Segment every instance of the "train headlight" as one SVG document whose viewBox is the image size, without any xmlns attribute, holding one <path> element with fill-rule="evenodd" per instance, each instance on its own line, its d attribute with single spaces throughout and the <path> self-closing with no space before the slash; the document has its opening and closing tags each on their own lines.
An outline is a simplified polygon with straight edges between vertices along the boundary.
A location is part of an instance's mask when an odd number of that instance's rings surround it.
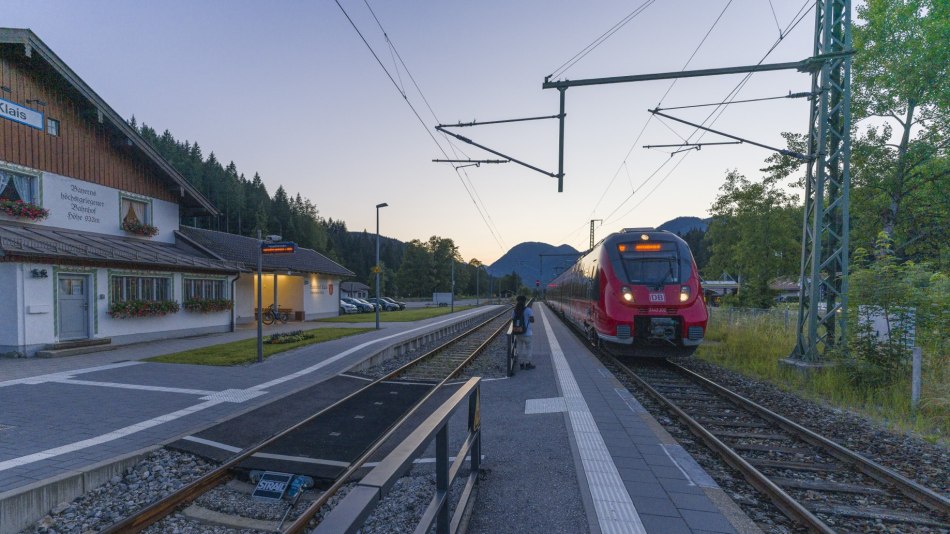
<svg viewBox="0 0 950 534">
<path fill-rule="evenodd" d="M 680 297 L 680 301 L 682 302 L 686 302 L 690 297 L 690 290 L 689 286 L 681 286 Z"/>
<path fill-rule="evenodd" d="M 623 299 L 627 302 L 633 302 L 634 298 L 633 294 L 628 286 L 624 286 L 621 288 L 622 296 L 623 294 Z"/>
</svg>

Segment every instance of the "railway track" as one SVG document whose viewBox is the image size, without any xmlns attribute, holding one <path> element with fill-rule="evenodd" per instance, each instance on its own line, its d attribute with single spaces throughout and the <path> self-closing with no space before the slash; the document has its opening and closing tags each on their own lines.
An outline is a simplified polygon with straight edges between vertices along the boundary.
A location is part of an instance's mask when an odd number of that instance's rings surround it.
<svg viewBox="0 0 950 534">
<path fill-rule="evenodd" d="M 785 514 L 795 522 L 814 532 L 950 532 L 950 502 L 947 498 L 789 420 L 703 377 L 672 362 L 625 362 L 601 350 L 604 358 L 679 420 L 727 463 L 740 472 L 749 483 L 766 496 Z"/>
<path fill-rule="evenodd" d="M 193 520 L 205 525 L 212 522 L 225 532 L 229 528 L 287 533 L 303 531 L 324 506 L 411 416 L 444 385 L 458 375 L 506 328 L 511 316 L 510 307 L 505 307 L 490 318 L 343 398 L 331 405 L 267 439 L 238 453 L 229 460 L 196 480 L 104 530 L 105 533 L 164 532 L 163 519 L 174 522 L 175 526 L 169 528 L 178 531 L 216 531 L 217 527 L 181 527 Z M 250 488 L 239 480 L 248 478 L 248 473 L 242 472 L 241 464 L 274 446 L 334 411 L 373 410 L 371 398 L 379 398 L 379 389 L 395 382 L 432 383 L 431 388 L 403 414 L 380 426 L 378 433 L 358 456 L 346 464 L 342 474 L 326 485 L 323 493 L 317 496 L 300 491 L 300 502 L 294 501 L 281 512 L 272 507 L 261 511 L 261 504 L 250 500 Z M 200 512 L 194 513 L 196 506 L 186 507 L 191 503 L 202 504 Z"/>
</svg>

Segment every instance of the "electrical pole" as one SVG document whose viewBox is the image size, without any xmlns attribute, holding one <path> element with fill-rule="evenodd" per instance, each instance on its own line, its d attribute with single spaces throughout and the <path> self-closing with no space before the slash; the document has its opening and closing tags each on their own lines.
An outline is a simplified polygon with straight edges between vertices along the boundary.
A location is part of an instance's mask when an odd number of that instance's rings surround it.
<svg viewBox="0 0 950 534">
<path fill-rule="evenodd" d="M 563 161 L 564 94 L 566 89 L 573 87 L 795 69 L 812 75 L 806 181 L 800 284 L 800 302 L 797 341 L 789 360 L 795 363 L 818 363 L 828 352 L 845 347 L 847 318 L 850 165 L 850 89 L 852 45 L 851 18 L 851 0 L 817 0 L 813 55 L 802 61 L 599 78 L 553 81 L 546 77 L 541 88 L 559 90 L 561 115 L 557 115 L 562 127 L 559 161 Z M 563 167 L 559 166 L 559 173 L 555 177 L 563 177 Z M 777 151 L 785 155 L 796 156 L 786 151 Z"/>
<path fill-rule="evenodd" d="M 261 230 L 258 228 L 257 235 L 257 287 L 257 360 L 260 364 L 263 360 L 262 325 L 263 316 L 262 301 L 262 269 Z"/>
<path fill-rule="evenodd" d="M 817 363 L 832 350 L 845 346 L 847 315 L 850 165 L 850 89 L 852 44 L 850 0 L 819 0 L 816 5 L 814 56 L 832 56 L 819 71 L 812 74 L 812 97 L 810 106 L 808 146 L 810 159 L 807 166 L 800 283 L 800 302 L 797 341 L 789 360 L 806 363 Z"/>
<path fill-rule="evenodd" d="M 603 222 L 603 220 L 598 219 L 590 220 L 590 243 L 589 250 L 593 250 L 595 243 L 595 233 L 594 222 Z"/>
</svg>

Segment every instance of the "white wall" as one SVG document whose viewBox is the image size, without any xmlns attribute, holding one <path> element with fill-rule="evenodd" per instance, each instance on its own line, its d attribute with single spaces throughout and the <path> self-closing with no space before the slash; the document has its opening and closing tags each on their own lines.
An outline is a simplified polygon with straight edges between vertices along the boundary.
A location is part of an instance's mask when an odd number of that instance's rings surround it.
<svg viewBox="0 0 950 534">
<path fill-rule="evenodd" d="M 36 224 L 80 231 L 85 231 L 118 236 L 139 237 L 121 230 L 120 201 L 120 190 L 43 171 L 40 178 L 41 186 L 42 207 L 49 210 L 49 216 Z M 159 229 L 159 233 L 151 238 L 140 238 L 169 243 L 175 242 L 174 232 L 179 228 L 179 204 L 151 198 L 152 214 L 152 224 Z M 11 219 L 3 214 L 0 218 Z M 138 195 L 134 197 L 145 198 Z"/>
<path fill-rule="evenodd" d="M 56 278 L 52 264 L 28 264 L 20 264 L 20 275 L 22 280 L 25 305 L 21 308 L 23 325 L 22 342 L 27 346 L 49 344 L 54 339 L 55 319 L 56 319 L 53 295 Z M 31 269 L 47 270 L 47 278 L 32 278 Z"/>
<path fill-rule="evenodd" d="M 339 316 L 340 278 L 332 277 L 322 274 L 311 274 L 306 280 L 306 285 L 303 286 L 303 302 L 307 319 L 334 316 Z"/>
</svg>

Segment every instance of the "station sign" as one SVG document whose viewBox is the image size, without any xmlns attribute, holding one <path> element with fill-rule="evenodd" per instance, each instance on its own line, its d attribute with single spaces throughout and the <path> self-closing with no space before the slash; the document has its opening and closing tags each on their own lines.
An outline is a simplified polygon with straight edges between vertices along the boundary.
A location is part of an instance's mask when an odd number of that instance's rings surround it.
<svg viewBox="0 0 950 534">
<path fill-rule="evenodd" d="M 274 502 L 281 500 L 290 483 L 294 475 L 285 473 L 273 472 L 268 471 L 262 475 L 252 495 L 252 499 L 260 501 Z"/>
<path fill-rule="evenodd" d="M 261 243 L 261 253 L 266 255 L 269 254 L 283 254 L 294 253 L 296 249 L 296 244 L 293 242 L 277 242 L 273 243 Z"/>
<path fill-rule="evenodd" d="M 0 116 L 7 119 L 30 126 L 39 130 L 44 130 L 44 115 L 43 113 L 7 100 L 0 98 Z"/>
</svg>

